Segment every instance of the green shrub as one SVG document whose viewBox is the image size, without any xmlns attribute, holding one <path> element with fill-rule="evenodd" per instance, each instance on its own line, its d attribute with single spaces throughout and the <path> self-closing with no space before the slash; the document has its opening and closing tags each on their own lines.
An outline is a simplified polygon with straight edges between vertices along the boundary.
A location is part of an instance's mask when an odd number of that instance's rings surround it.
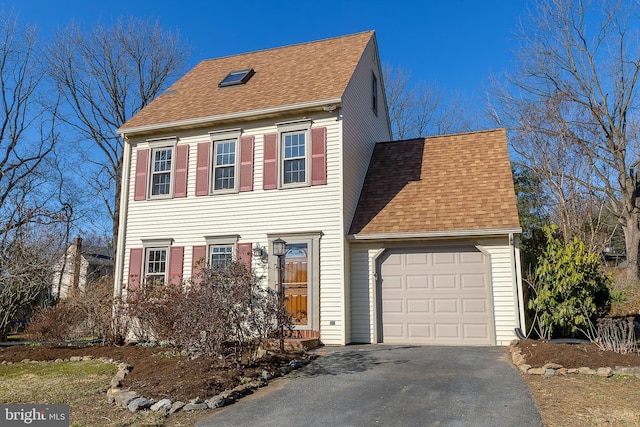
<svg viewBox="0 0 640 427">
<path fill-rule="evenodd" d="M 537 265 L 531 285 L 532 297 L 529 301 L 529 307 L 535 311 L 538 331 L 541 338 L 549 339 L 552 335 L 575 336 L 577 332 L 585 331 L 598 317 L 607 313 L 610 306 L 610 297 L 609 288 L 612 283 L 611 277 L 604 273 L 597 255 L 589 252 L 582 241 L 575 238 L 570 243 L 563 243 L 556 236 L 557 226 L 553 225 L 544 228 L 546 245 Z"/>
</svg>

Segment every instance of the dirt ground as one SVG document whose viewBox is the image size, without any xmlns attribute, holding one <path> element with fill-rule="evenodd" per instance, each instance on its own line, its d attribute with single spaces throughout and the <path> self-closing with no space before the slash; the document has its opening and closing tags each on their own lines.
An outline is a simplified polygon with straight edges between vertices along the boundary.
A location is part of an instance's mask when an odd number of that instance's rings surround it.
<svg viewBox="0 0 640 427">
<path fill-rule="evenodd" d="M 533 367 L 541 367 L 546 363 L 550 362 L 559 364 L 566 368 L 571 368 L 588 367 L 594 369 L 601 367 L 607 367 L 624 366 L 629 367 L 636 366 L 640 366 L 640 354 L 636 353 L 620 354 L 613 352 L 600 351 L 596 345 L 590 343 L 584 344 L 561 344 L 531 340 L 524 340 L 517 345 L 521 348 L 527 364 Z"/>
<path fill-rule="evenodd" d="M 260 365 L 250 369 L 238 370 L 227 367 L 222 369 L 218 362 L 203 358 L 193 359 L 168 353 L 168 349 L 135 346 L 115 347 L 94 346 L 86 347 L 74 347 L 43 345 L 0 347 L 0 361 L 20 362 L 25 359 L 38 360 L 50 360 L 89 355 L 109 358 L 128 363 L 134 367 L 122 385 L 137 391 L 146 397 L 158 400 L 165 397 L 185 402 L 196 397 L 206 399 L 225 389 L 232 388 L 249 378 L 259 376 L 264 368 L 271 372 L 295 356 L 270 357 Z M 569 426 L 640 425 L 640 413 L 635 406 L 640 397 L 640 379 L 632 376 L 615 376 L 611 378 L 604 378 L 593 375 L 572 375 L 548 377 L 523 374 L 523 379 L 529 388 L 546 427 Z M 566 367 L 640 366 L 640 357 L 637 353 L 624 355 L 600 351 L 592 344 L 553 344 L 537 341 L 527 340 L 519 343 L 528 364 L 538 368 L 548 362 L 558 363 Z M 180 413 L 168 418 L 157 424 L 148 424 L 137 418 L 132 421 L 124 422 L 123 417 L 131 415 L 126 411 L 117 413 L 103 398 L 88 408 L 75 408 L 76 412 L 82 411 L 87 412 L 76 416 L 89 421 L 82 425 L 116 425 L 120 426 L 147 425 L 179 426 L 192 425 L 205 415 Z M 104 421 L 109 417 L 121 418 L 119 422 Z"/>
<path fill-rule="evenodd" d="M 0 361 L 19 362 L 25 359 L 44 361 L 89 355 L 96 358 L 103 357 L 130 364 L 134 367 L 122 383 L 122 387 L 134 390 L 147 398 L 158 400 L 165 398 L 186 402 L 197 397 L 204 399 L 211 397 L 225 390 L 231 389 L 250 378 L 258 378 L 264 369 L 271 373 L 297 356 L 296 354 L 266 356 L 255 366 L 239 370 L 229 366 L 223 367 L 220 361 L 202 357 L 193 359 L 182 355 L 177 355 L 168 348 L 154 348 L 137 346 L 107 347 L 101 345 L 78 347 L 51 345 L 21 346 L 0 347 Z"/>
</svg>

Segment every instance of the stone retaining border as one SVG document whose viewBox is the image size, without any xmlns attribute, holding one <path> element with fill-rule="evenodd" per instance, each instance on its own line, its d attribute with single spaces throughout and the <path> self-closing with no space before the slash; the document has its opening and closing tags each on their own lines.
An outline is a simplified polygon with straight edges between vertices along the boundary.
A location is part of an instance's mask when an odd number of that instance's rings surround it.
<svg viewBox="0 0 640 427">
<path fill-rule="evenodd" d="M 37 361 L 26 359 L 16 363 L 3 361 L 0 364 L 10 365 L 20 363 L 32 363 L 36 364 L 70 362 L 79 362 L 95 360 L 116 365 L 118 369 L 110 383 L 110 388 L 106 391 L 106 396 L 109 403 L 113 403 L 120 408 L 125 408 L 132 412 L 136 412 L 140 410 L 149 410 L 154 411 L 165 410 L 167 416 L 181 410 L 189 412 L 193 411 L 219 408 L 233 403 L 258 388 L 266 386 L 270 380 L 287 374 L 294 370 L 299 369 L 318 357 L 318 354 L 304 354 L 302 358 L 291 360 L 287 365 L 279 367 L 273 373 L 263 370 L 260 378 L 240 385 L 231 390 L 227 390 L 206 400 L 202 400 L 198 396 L 187 403 L 165 399 L 156 402 L 152 399 L 146 399 L 136 392 L 129 389 L 122 389 L 121 384 L 128 373 L 133 369 L 131 365 L 108 358 L 95 358 L 89 355 L 85 356 L 75 356 L 68 358 L 51 361 Z"/>
<path fill-rule="evenodd" d="M 270 380 L 287 374 L 294 370 L 299 369 L 318 357 L 316 354 L 304 354 L 303 358 L 291 360 L 287 365 L 280 367 L 272 373 L 263 369 L 261 377 L 239 385 L 233 389 L 224 391 L 208 399 L 204 400 L 199 397 L 192 399 L 187 403 L 165 399 L 156 402 L 152 399 L 146 399 L 136 392 L 128 389 L 122 390 L 121 383 L 133 367 L 125 363 L 119 363 L 117 372 L 111 380 L 111 387 L 107 392 L 107 399 L 109 403 L 114 403 L 117 407 L 126 408 L 133 413 L 142 410 L 149 410 L 154 411 L 165 410 L 167 416 L 181 410 L 189 412 L 202 410 L 219 408 L 233 403 L 258 388 L 266 386 Z"/>
<path fill-rule="evenodd" d="M 567 368 L 555 363 L 548 363 L 540 367 L 533 367 L 526 363 L 525 357 L 517 345 L 520 341 L 518 339 L 511 341 L 509 349 L 514 364 L 522 374 L 535 375 L 542 375 L 547 376 L 575 374 L 597 375 L 602 377 L 609 378 L 615 375 L 631 375 L 640 377 L 640 367 L 601 367 L 597 369 L 592 369 L 587 367 L 571 368 Z"/>
</svg>

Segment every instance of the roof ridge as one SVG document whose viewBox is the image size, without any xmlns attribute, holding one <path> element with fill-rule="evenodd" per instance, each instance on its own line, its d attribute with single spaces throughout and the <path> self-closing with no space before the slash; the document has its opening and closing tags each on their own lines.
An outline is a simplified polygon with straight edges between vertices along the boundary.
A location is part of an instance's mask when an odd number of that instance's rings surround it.
<svg viewBox="0 0 640 427">
<path fill-rule="evenodd" d="M 477 134 L 488 133 L 505 130 L 505 128 L 499 127 L 497 128 L 487 129 L 471 131 L 451 133 L 449 134 L 433 135 L 421 137 L 403 139 L 377 142 L 377 144 L 382 144 L 399 142 L 420 141 L 431 139 L 449 137 L 467 135 L 473 135 Z"/>
<path fill-rule="evenodd" d="M 215 61 L 253 54 L 257 53 L 261 53 L 278 50 L 296 47 L 306 45 L 310 45 L 339 39 L 344 38 L 348 38 L 357 36 L 369 33 L 374 34 L 376 30 L 367 30 L 359 32 L 340 36 L 329 37 L 322 39 L 318 40 L 314 40 L 303 42 L 262 49 L 247 51 L 246 52 L 211 58 L 201 60 L 200 63 Z"/>
</svg>

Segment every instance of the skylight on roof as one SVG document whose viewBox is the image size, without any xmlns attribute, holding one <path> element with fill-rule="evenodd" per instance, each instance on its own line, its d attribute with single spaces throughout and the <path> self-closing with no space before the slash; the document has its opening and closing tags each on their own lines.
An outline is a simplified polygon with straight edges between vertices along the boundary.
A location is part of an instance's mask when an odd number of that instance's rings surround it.
<svg viewBox="0 0 640 427">
<path fill-rule="evenodd" d="M 248 69 L 240 70 L 230 72 L 217 86 L 222 87 L 245 84 L 255 73 L 252 67 Z"/>
</svg>

